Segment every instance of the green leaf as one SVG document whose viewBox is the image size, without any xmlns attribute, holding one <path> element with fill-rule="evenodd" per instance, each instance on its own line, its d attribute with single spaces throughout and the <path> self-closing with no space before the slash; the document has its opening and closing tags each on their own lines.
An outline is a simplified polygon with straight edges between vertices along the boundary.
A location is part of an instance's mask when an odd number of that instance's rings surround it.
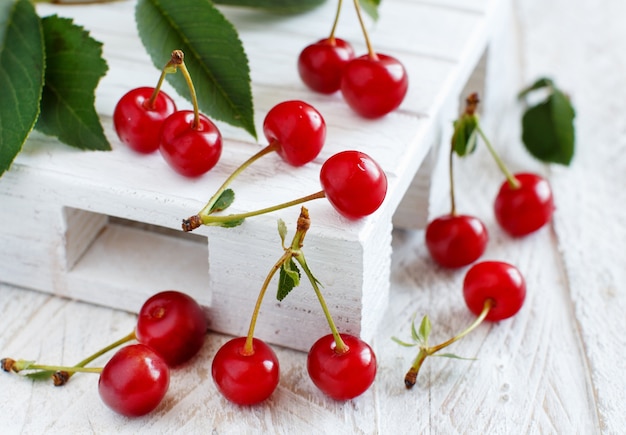
<svg viewBox="0 0 626 435">
<path fill-rule="evenodd" d="M 282 14 L 293 14 L 305 12 L 315 8 L 324 3 L 327 0 L 214 0 L 215 4 L 244 7 L 254 8 L 267 11 L 268 12 Z"/>
<path fill-rule="evenodd" d="M 575 142 L 575 133 L 573 121 L 575 116 L 575 111 L 566 95 L 555 88 L 546 100 L 526 109 L 522 117 L 522 140 L 529 153 L 536 158 L 544 162 L 566 165 L 570 164 L 574 154 Z"/>
<path fill-rule="evenodd" d="M 476 148 L 478 133 L 478 118 L 474 115 L 463 114 L 460 118 L 453 123 L 454 129 L 452 140 L 452 146 L 455 153 L 461 157 L 471 154 Z"/>
<path fill-rule="evenodd" d="M 285 239 L 288 231 L 287 228 L 286 224 L 282 219 L 278 219 L 278 230 L 281 240 L 282 245 L 284 248 L 285 244 Z"/>
<path fill-rule="evenodd" d="M 473 361 L 478 359 L 476 358 L 467 358 L 459 356 L 455 354 L 449 353 L 444 353 L 442 354 L 436 353 L 431 355 L 432 356 L 446 358 L 458 359 L 463 360 L 468 360 Z"/>
<path fill-rule="evenodd" d="M 299 285 L 300 279 L 300 272 L 292 258 L 290 258 L 289 261 L 284 262 L 280 270 L 279 281 L 278 285 L 277 298 L 280 302 L 290 293 L 292 289 Z"/>
<path fill-rule="evenodd" d="M 2 101 L 0 105 L 0 176 L 9 168 L 32 130 L 39 114 L 41 96 L 44 83 L 45 53 L 40 19 L 30 1 L 26 0 L 5 1 L 0 4 L 0 94 Z"/>
<path fill-rule="evenodd" d="M 227 221 L 222 222 L 214 223 L 212 225 L 221 227 L 226 228 L 232 228 L 241 225 L 246 220 L 243 218 L 239 219 L 235 219 Z"/>
<path fill-rule="evenodd" d="M 51 378 L 54 374 L 56 372 L 52 371 L 44 370 L 40 370 L 38 371 L 30 372 L 24 375 L 25 376 L 35 381 L 40 381 L 51 380 Z"/>
<path fill-rule="evenodd" d="M 225 189 L 215 202 L 210 209 L 210 213 L 222 211 L 229 207 L 235 199 L 235 194 L 232 189 L 228 188 L 229 189 Z"/>
<path fill-rule="evenodd" d="M 428 316 L 426 314 L 423 318 L 419 328 L 419 334 L 418 336 L 421 342 L 425 345 L 427 345 L 429 336 L 431 332 L 432 328 L 432 326 Z"/>
<path fill-rule="evenodd" d="M 81 26 L 75 25 L 71 19 L 63 18 L 53 15 L 42 19 L 46 53 L 46 64 L 45 85 L 43 91 L 40 116 L 35 127 L 43 133 L 54 136 L 68 145 L 85 150 L 111 150 L 110 145 L 105 135 L 98 115 L 95 110 L 95 90 L 100 79 L 105 75 L 108 68 L 106 62 L 102 57 L 102 44 L 91 37 Z"/>
<path fill-rule="evenodd" d="M 139 0 L 134 14 L 141 40 L 156 67 L 162 69 L 168 61 L 173 50 L 180 49 L 185 53 L 185 64 L 193 80 L 200 110 L 208 116 L 242 128 L 256 138 L 249 66 L 245 51 L 235 28 L 210 1 L 186 0 Z M 167 79 L 180 95 L 190 100 L 190 92 L 182 74 L 167 74 Z M 158 77 L 155 73 L 155 84 Z"/>
<path fill-rule="evenodd" d="M 518 95 L 518 99 L 522 99 L 526 97 L 530 93 L 533 91 L 548 87 L 554 87 L 554 83 L 552 79 L 543 77 L 538 79 L 531 85 L 524 89 L 520 91 Z"/>
<path fill-rule="evenodd" d="M 380 0 L 359 0 L 359 3 L 364 11 L 375 21 L 377 21 L 379 17 L 378 8 L 380 5 Z"/>
<path fill-rule="evenodd" d="M 413 347 L 418 345 L 418 343 L 408 343 L 401 340 L 394 336 L 390 338 L 398 344 L 405 347 Z"/>
</svg>

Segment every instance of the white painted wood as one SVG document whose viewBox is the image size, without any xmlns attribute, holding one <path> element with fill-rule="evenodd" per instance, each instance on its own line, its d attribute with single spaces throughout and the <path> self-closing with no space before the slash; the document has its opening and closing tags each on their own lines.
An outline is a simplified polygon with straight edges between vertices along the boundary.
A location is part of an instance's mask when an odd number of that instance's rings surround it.
<svg viewBox="0 0 626 435">
<path fill-rule="evenodd" d="M 281 383 L 272 398 L 258 407 L 233 407 L 220 396 L 211 380 L 210 365 L 214 353 L 229 336 L 211 332 L 199 356 L 174 372 L 168 396 L 155 412 L 139 420 L 119 417 L 104 407 L 98 397 L 95 376 L 76 376 L 64 389 L 0 374 L 1 431 L 8 434 L 133 433 L 307 434 L 311 433 L 374 434 L 622 434 L 626 425 L 624 361 L 626 346 L 623 336 L 626 289 L 624 246 L 626 240 L 624 135 L 626 102 L 623 80 L 626 33 L 619 18 L 626 13 L 626 5 L 620 0 L 599 3 L 582 0 L 517 0 L 510 17 L 520 26 L 520 77 L 525 83 L 549 72 L 572 96 L 577 108 L 577 157 L 570 168 L 539 165 L 524 153 L 519 140 L 519 110 L 514 103 L 515 89 L 489 77 L 483 122 L 486 130 L 512 170 L 531 169 L 548 175 L 559 206 L 552 225 L 525 239 L 510 239 L 495 224 L 491 207 L 501 177 L 484 148 L 457 165 L 459 207 L 483 218 L 492 236 L 485 258 L 509 261 L 521 269 L 528 282 L 528 300 L 517 316 L 497 324 L 481 326 L 448 350 L 466 357 L 477 357 L 476 362 L 428 358 L 414 390 L 406 391 L 401 381 L 414 353 L 391 342 L 390 336 L 408 337 L 411 315 L 429 314 L 433 323 L 432 341 L 444 340 L 472 321 L 464 306 L 460 289 L 464 271 L 449 272 L 436 267 L 425 253 L 422 230 L 394 230 L 392 239 L 390 303 L 372 342 L 379 358 L 379 370 L 374 386 L 360 398 L 341 404 L 318 393 L 306 374 L 304 353 L 275 345 L 281 365 Z M 44 362 L 74 363 L 101 346 L 128 333 L 134 327 L 135 315 L 0 283 L 0 315 L 3 327 L 0 337 L 0 356 L 31 358 Z M 50 279 L 45 263 L 37 274 L 38 253 L 57 248 L 45 244 L 45 232 L 63 221 L 42 212 L 31 218 L 34 202 L 23 197 L 2 196 L 1 204 L 15 210 L 1 231 L 0 265 L 28 266 L 32 282 Z M 4 247 L 20 241 L 41 250 L 11 258 Z M 431 203 L 430 217 L 445 212 L 448 204 L 444 199 Z M 39 225 L 24 225 L 26 217 Z"/>
<path fill-rule="evenodd" d="M 236 334 L 242 334 L 261 283 L 281 252 L 276 227 L 278 217 L 294 228 L 299 209 L 295 208 L 252 219 L 237 229 L 203 228 L 196 231 L 201 240 L 192 235 L 150 234 L 145 228 L 179 230 L 181 220 L 196 213 L 232 170 L 264 145 L 262 137 L 257 143 L 243 131 L 220 123 L 226 144 L 219 166 L 193 182 L 170 171 L 158 153 L 150 156 L 136 155 L 117 140 L 111 124 L 111 113 L 120 96 L 133 87 L 155 84 L 159 73 L 150 61 L 135 31 L 133 1 L 77 6 L 38 5 L 39 14 L 70 16 L 102 42 L 109 69 L 96 91 L 96 105 L 113 146 L 113 152 L 78 152 L 34 132 L 10 171 L 0 181 L 0 196 L 7 205 L 0 214 L 1 232 L 7 258 L 27 258 L 34 252 L 45 253 L 36 261 L 8 261 L 0 266 L 0 275 L 5 282 L 131 311 L 150 293 L 175 286 L 194 295 L 207 307 L 213 330 Z M 338 215 L 324 199 L 307 205 L 314 223 L 307 240 L 308 255 L 342 330 L 371 339 L 388 303 L 392 218 L 414 178 L 405 225 L 423 227 L 429 198 L 429 172 L 415 176 L 430 148 L 439 141 L 441 125 L 453 117 L 459 95 L 494 33 L 490 30 L 505 1 L 476 2 L 472 7 L 463 8 L 404 0 L 394 0 L 381 6 L 382 20 L 367 23 L 375 49 L 401 58 L 411 76 L 408 96 L 399 110 L 378 121 L 362 120 L 348 108 L 339 95 L 319 96 L 306 89 L 296 73 L 296 60 L 300 49 L 329 32 L 319 24 L 331 22 L 335 10 L 331 2 L 307 14 L 282 18 L 235 8 L 224 8 L 225 15 L 237 26 L 250 60 L 258 132 L 266 112 L 277 103 L 289 99 L 304 99 L 320 109 L 328 124 L 327 144 L 317 160 L 301 168 L 290 168 L 275 155 L 268 156 L 244 173 L 233 185 L 238 197 L 229 212 L 249 211 L 317 192 L 320 166 L 331 155 L 344 149 L 360 149 L 375 158 L 388 174 L 389 190 L 384 206 L 374 216 L 352 223 Z M 305 350 L 327 327 L 320 320 L 319 303 L 304 289 L 305 297 L 266 305 L 266 321 L 257 331 L 270 342 Z M 341 17 L 340 35 L 353 42 L 358 53 L 366 51 L 361 31 L 350 3 Z M 142 230 L 110 223 L 109 217 L 149 224 Z M 37 227 L 40 233 L 26 244 L 18 227 Z M 190 106 L 167 86 L 181 108 Z M 297 318 L 299 329 L 290 328 L 284 320 Z M 414 205 L 422 210 L 421 219 L 412 219 Z"/>
</svg>

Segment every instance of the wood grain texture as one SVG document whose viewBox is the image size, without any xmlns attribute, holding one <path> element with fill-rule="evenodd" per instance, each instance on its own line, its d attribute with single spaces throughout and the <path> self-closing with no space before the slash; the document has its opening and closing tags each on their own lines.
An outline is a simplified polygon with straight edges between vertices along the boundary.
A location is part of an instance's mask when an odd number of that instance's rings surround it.
<svg viewBox="0 0 626 435">
<path fill-rule="evenodd" d="M 626 425 L 626 344 L 623 334 L 626 305 L 626 193 L 626 120 L 626 93 L 622 84 L 626 68 L 626 31 L 619 18 L 626 15 L 626 4 L 620 0 L 607 0 L 601 4 L 588 0 L 515 0 L 511 16 L 521 32 L 516 60 L 522 60 L 519 86 L 547 73 L 564 89 L 570 93 L 577 109 L 577 154 L 571 168 L 541 165 L 527 156 L 519 140 L 519 112 L 510 83 L 489 79 L 483 115 L 485 129 L 512 170 L 529 169 L 548 175 L 556 196 L 557 211 L 552 225 L 525 239 L 511 239 L 496 227 L 491 204 L 502 178 L 484 148 L 457 165 L 458 208 L 483 218 L 492 238 L 484 258 L 506 260 L 518 266 L 528 281 L 526 306 L 512 319 L 482 326 L 450 348 L 451 352 L 478 360 L 470 361 L 428 358 L 413 390 L 406 391 L 401 380 L 415 354 L 391 341 L 390 336 L 408 338 L 411 316 L 429 314 L 433 323 L 432 341 L 445 340 L 473 320 L 464 305 L 460 289 L 464 270 L 450 272 L 436 267 L 425 252 L 422 231 L 395 229 L 392 242 L 390 303 L 372 342 L 379 357 L 379 372 L 374 386 L 361 397 L 343 404 L 329 400 L 316 390 L 306 374 L 304 353 L 277 347 L 282 372 L 280 386 L 267 403 L 247 409 L 231 405 L 217 393 L 210 376 L 210 359 L 228 336 L 210 332 L 206 345 L 194 360 L 174 372 L 167 398 L 152 415 L 138 419 L 124 419 L 107 410 L 98 399 L 95 376 L 76 376 L 62 389 L 0 373 L 1 431 L 8 434 L 140 433 L 299 434 L 337 433 L 354 434 L 622 434 Z M 22 357 L 47 362 L 74 363 L 101 346 L 128 333 L 136 320 L 132 314 L 0 284 L 0 313 L 4 322 L 0 340 L 0 356 Z M 446 195 L 440 195 L 428 211 L 431 217 L 447 211 Z M 445 4 L 471 10 L 478 2 L 449 1 Z M 35 264 L 37 259 L 0 257 L 3 262 L 28 261 Z M 445 190 L 445 184 L 434 183 L 433 194 Z M 419 3 L 439 8 L 444 2 L 428 1 Z M 440 178 L 441 165 L 433 166 L 433 175 Z M 37 238 L 38 227 L 23 236 Z"/>
</svg>

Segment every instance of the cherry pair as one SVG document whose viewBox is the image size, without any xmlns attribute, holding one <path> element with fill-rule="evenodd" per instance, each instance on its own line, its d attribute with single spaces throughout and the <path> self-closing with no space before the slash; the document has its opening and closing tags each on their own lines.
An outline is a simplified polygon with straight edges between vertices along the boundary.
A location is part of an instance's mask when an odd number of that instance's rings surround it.
<svg viewBox="0 0 626 435">
<path fill-rule="evenodd" d="M 365 392 L 374 381 L 377 366 L 376 357 L 371 347 L 361 339 L 352 335 L 339 333 L 319 288 L 319 282 L 313 275 L 306 262 L 302 249 L 304 237 L 310 226 L 310 221 L 307 208 L 302 207 L 294 237 L 288 248 L 284 246 L 286 227 L 283 222 L 279 220 L 279 233 L 283 242 L 284 253 L 274 265 L 267 276 L 260 291 L 251 319 L 247 336 L 235 338 L 227 342 L 219 349 L 212 362 L 212 375 L 217 388 L 229 401 L 241 405 L 252 405 L 263 401 L 270 397 L 279 384 L 280 372 L 277 356 L 265 342 L 254 337 L 254 331 L 263 298 L 274 275 L 279 271 L 280 277 L 277 298 L 282 301 L 293 288 L 299 285 L 300 273 L 296 261 L 307 276 L 319 301 L 332 333 L 319 338 L 309 350 L 307 360 L 307 371 L 314 384 L 328 396 L 337 400 L 349 400 Z"/>
<path fill-rule="evenodd" d="M 174 50 L 169 61 L 163 69 L 157 87 L 140 87 L 127 92 L 118 102 L 114 110 L 113 119 L 114 127 L 121 141 L 137 152 L 147 154 L 159 150 L 166 161 L 176 172 L 188 177 L 197 177 L 207 172 L 218 163 L 222 150 L 222 136 L 216 125 L 207 117 L 199 112 L 196 94 L 191 78 L 184 62 L 184 53 L 179 50 Z M 190 91 L 193 110 L 177 110 L 174 100 L 160 89 L 166 74 L 176 72 L 179 68 L 182 72 Z"/>
<path fill-rule="evenodd" d="M 340 0 L 338 6 L 330 36 L 305 47 L 299 55 L 297 64 L 299 74 L 303 82 L 314 91 L 326 94 L 331 94 L 340 90 L 347 104 L 357 113 L 366 118 L 379 118 L 398 108 L 404 99 L 408 89 L 408 75 L 402 63 L 394 57 L 376 52 L 371 45 L 360 11 L 359 0 L 354 0 L 354 4 L 365 39 L 368 51 L 365 55 L 356 57 L 352 45 L 344 39 L 334 37 L 342 4 Z"/>
<path fill-rule="evenodd" d="M 26 371 L 28 377 L 52 377 L 55 385 L 63 385 L 77 372 L 99 373 L 98 391 L 103 402 L 114 411 L 125 416 L 139 416 L 149 413 L 157 407 L 164 397 L 169 387 L 170 377 L 170 369 L 187 362 L 198 353 L 204 342 L 207 330 L 207 321 L 204 311 L 194 299 L 184 293 L 172 290 L 168 290 L 153 295 L 142 306 L 139 312 L 135 330 L 131 333 L 71 367 L 43 365 L 31 361 L 3 359 L 2 366 L 5 371 L 21 372 Z M 108 352 L 133 340 L 138 342 L 123 346 L 113 355 L 103 367 L 86 367 L 89 363 Z"/>
<path fill-rule="evenodd" d="M 494 212 L 496 220 L 503 230 L 513 237 L 522 237 L 537 231 L 551 220 L 554 209 L 554 201 L 551 188 L 547 180 L 534 173 L 524 173 L 511 174 L 502 161 L 481 128 L 475 111 L 478 103 L 478 94 L 472 94 L 468 97 L 465 112 L 455 123 L 455 130 L 452 140 L 449 158 L 449 166 L 451 209 L 450 213 L 436 218 L 427 225 L 425 236 L 426 245 L 431 256 L 439 265 L 451 268 L 462 267 L 472 263 L 483 255 L 489 239 L 487 228 L 478 217 L 456 213 L 453 168 L 454 153 L 464 156 L 474 151 L 478 135 L 482 138 L 494 159 L 506 178 L 500 187 L 494 202 Z"/>
</svg>

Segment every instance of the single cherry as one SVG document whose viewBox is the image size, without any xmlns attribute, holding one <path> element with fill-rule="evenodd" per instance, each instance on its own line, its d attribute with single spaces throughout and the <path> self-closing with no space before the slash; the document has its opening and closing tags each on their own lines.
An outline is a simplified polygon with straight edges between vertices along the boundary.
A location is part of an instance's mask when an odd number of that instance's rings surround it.
<svg viewBox="0 0 626 435">
<path fill-rule="evenodd" d="M 345 67 L 341 84 L 342 95 L 349 106 L 360 115 L 366 118 L 379 118 L 398 108 L 406 95 L 408 88 L 408 75 L 402 63 L 394 57 L 382 54 L 367 54 L 350 60 Z"/>
<path fill-rule="evenodd" d="M 212 363 L 212 377 L 219 391 L 231 402 L 241 405 L 252 405 L 262 402 L 270 396 L 276 388 L 279 382 L 279 364 L 278 359 L 271 347 L 261 340 L 253 338 L 252 353 L 248 354 L 244 352 L 246 337 L 239 337 L 226 342 L 217 352 Z"/>
<path fill-rule="evenodd" d="M 197 177 L 207 172 L 215 166 L 221 156 L 222 148 L 222 138 L 220 132 L 210 119 L 200 113 L 198 120 L 198 124 L 194 126 L 194 112 L 189 110 L 182 110 L 171 115 L 165 120 L 161 133 L 161 140 L 160 151 L 166 161 L 176 172 L 188 177 Z"/>
<path fill-rule="evenodd" d="M 135 151 L 141 153 L 150 153 L 155 151 L 159 148 L 161 127 L 165 119 L 176 111 L 176 105 L 173 99 L 163 91 L 157 91 L 151 87 L 141 87 L 128 91 L 116 104 L 113 115 L 113 124 L 119 139 Z"/>
<path fill-rule="evenodd" d="M 336 400 L 348 400 L 363 394 L 372 384 L 376 376 L 377 365 L 375 353 L 367 343 L 357 337 L 347 334 L 340 334 L 346 348 L 343 352 L 338 352 L 336 348 L 336 341 L 331 333 L 317 340 L 310 349 L 307 359 L 307 369 L 312 382 L 325 394 Z"/>
<path fill-rule="evenodd" d="M 452 268 L 457 268 L 465 266 L 474 262 L 484 253 L 489 239 L 487 229 L 481 220 L 473 216 L 448 214 L 439 217 L 430 222 L 427 226 L 425 233 L 426 246 L 433 260 L 443 267 Z"/>
<path fill-rule="evenodd" d="M 325 195 L 336 210 L 346 217 L 354 220 L 371 214 L 377 210 L 385 199 L 387 188 L 387 178 L 381 167 L 368 155 L 360 151 L 351 150 L 340 152 L 332 156 L 325 161 L 320 171 L 320 181 Z"/>
<path fill-rule="evenodd" d="M 139 312 L 135 333 L 138 341 L 150 347 L 165 359 L 169 366 L 174 366 L 184 363 L 197 354 L 204 342 L 207 330 L 207 319 L 201 306 L 191 297 L 181 292 L 171 290 L 158 293 L 152 296 L 144 303 Z"/>
<path fill-rule="evenodd" d="M 495 261 L 486 261 L 474 264 L 466 274 L 463 284 L 463 294 L 468 309 L 478 316 L 483 310 L 487 300 L 492 300 L 492 305 L 484 319 L 491 321 L 497 321 L 508 318 L 516 314 L 522 306 L 526 296 L 526 285 L 522 273 L 514 266 L 505 262 Z"/>
<path fill-rule="evenodd" d="M 289 164 L 295 166 L 301 166 L 313 160 L 320 152 L 324 144 L 326 135 L 326 124 L 324 119 L 317 109 L 305 102 L 297 100 L 288 100 L 275 105 L 266 115 L 263 125 L 264 134 L 272 147 L 276 147 L 276 152 Z"/>
<path fill-rule="evenodd" d="M 343 39 L 333 37 L 322 39 L 304 48 L 301 52 L 298 59 L 298 71 L 302 80 L 308 87 L 317 92 L 327 94 L 334 93 L 340 89 L 343 71 L 348 61 L 354 58 L 354 51 L 351 45 Z"/>
<path fill-rule="evenodd" d="M 529 173 L 520 173 L 513 175 L 517 183 L 514 187 L 510 182 L 506 181 L 502 184 L 494 202 L 494 212 L 498 223 L 506 232 L 515 237 L 525 236 L 541 228 L 551 220 L 555 206 L 551 187 L 547 180 L 537 174 Z"/>
<path fill-rule="evenodd" d="M 110 408 L 120 414 L 131 417 L 144 415 L 155 409 L 163 399 L 169 387 L 169 369 L 167 364 L 154 350 L 143 344 L 133 344 L 122 348 L 116 352 L 103 368 L 99 378 L 98 391 L 103 402 Z"/>
</svg>

